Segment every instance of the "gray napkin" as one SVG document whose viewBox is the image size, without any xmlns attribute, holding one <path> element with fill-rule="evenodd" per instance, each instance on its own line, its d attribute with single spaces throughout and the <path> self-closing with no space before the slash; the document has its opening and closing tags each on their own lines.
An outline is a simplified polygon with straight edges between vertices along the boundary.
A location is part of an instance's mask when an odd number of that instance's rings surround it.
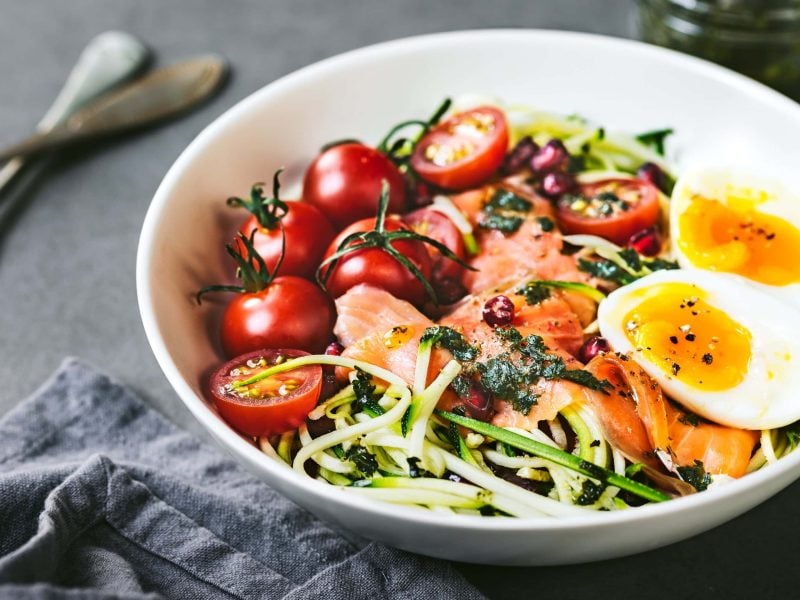
<svg viewBox="0 0 800 600">
<path fill-rule="evenodd" d="M 479 598 L 483 597 L 444 562 L 414 555 L 374 543 L 348 541 L 211 448 L 178 428 L 141 402 L 133 393 L 82 363 L 68 359 L 45 385 L 0 422 L 0 596 L 19 598 L 258 598 L 277 599 Z"/>
</svg>

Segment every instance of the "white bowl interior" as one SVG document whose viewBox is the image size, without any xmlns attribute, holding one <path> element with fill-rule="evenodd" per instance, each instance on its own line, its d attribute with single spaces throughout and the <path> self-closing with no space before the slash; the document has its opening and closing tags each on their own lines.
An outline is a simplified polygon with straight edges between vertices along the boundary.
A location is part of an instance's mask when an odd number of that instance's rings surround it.
<svg viewBox="0 0 800 600">
<path fill-rule="evenodd" d="M 723 489 L 668 503 L 615 514 L 603 513 L 567 520 L 518 520 L 432 515 L 423 511 L 366 501 L 355 504 L 339 490 L 300 476 L 263 455 L 224 424 L 204 398 L 205 377 L 224 360 L 217 344 L 217 320 L 226 298 L 209 299 L 199 308 L 192 297 L 203 285 L 231 280 L 231 264 L 223 251 L 242 215 L 224 206 L 225 197 L 245 194 L 254 181 L 269 181 L 276 168 L 286 166 L 285 183 L 298 182 L 306 165 L 325 141 L 353 136 L 375 144 L 395 121 L 426 116 L 447 96 L 480 93 L 563 113 L 578 113 L 611 129 L 637 131 L 670 126 L 678 132 L 671 142 L 678 165 L 728 165 L 777 175 L 789 184 L 800 185 L 800 175 L 793 161 L 800 132 L 800 108 L 787 99 L 744 78 L 701 61 L 642 44 L 582 34 L 533 31 L 482 31 L 426 36 L 367 48 L 321 62 L 269 85 L 232 108 L 198 136 L 170 170 L 156 194 L 144 223 L 137 262 L 137 284 L 144 327 L 159 364 L 185 404 L 226 448 L 263 479 L 311 511 L 362 534 L 412 551 L 459 560 L 504 564 L 555 564 L 607 558 L 652 548 L 682 539 L 732 518 L 778 491 L 800 475 L 800 453 Z"/>
</svg>

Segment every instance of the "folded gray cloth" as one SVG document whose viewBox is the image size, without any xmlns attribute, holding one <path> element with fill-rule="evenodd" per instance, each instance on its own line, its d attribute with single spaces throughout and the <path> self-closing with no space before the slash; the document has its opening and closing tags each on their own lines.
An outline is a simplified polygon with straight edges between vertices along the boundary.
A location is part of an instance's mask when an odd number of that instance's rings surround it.
<svg viewBox="0 0 800 600">
<path fill-rule="evenodd" d="M 372 543 L 347 540 L 252 476 L 217 451 L 175 427 L 123 387 L 79 361 L 67 360 L 44 387 L 0 421 L 0 595 L 16 598 L 260 598 L 277 599 L 479 598 L 483 597 L 446 563 Z"/>
</svg>

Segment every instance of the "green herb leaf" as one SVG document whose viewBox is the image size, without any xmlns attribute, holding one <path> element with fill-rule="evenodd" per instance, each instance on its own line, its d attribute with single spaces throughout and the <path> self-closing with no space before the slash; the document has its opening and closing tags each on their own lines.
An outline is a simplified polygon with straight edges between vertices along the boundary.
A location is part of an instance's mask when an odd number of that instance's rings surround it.
<svg viewBox="0 0 800 600">
<path fill-rule="evenodd" d="M 710 475 L 705 471 L 703 462 L 696 459 L 693 466 L 689 466 L 677 467 L 678 473 L 681 479 L 693 486 L 698 491 L 705 491 L 712 482 Z"/>
<path fill-rule="evenodd" d="M 552 295 L 549 288 L 537 282 L 529 282 L 523 287 L 516 292 L 524 296 L 528 305 L 536 305 L 547 299 Z"/>
<path fill-rule="evenodd" d="M 637 272 L 642 270 L 642 261 L 640 256 L 634 249 L 630 248 L 626 248 L 619 251 L 618 254 L 632 270 L 637 271 Z"/>
<path fill-rule="evenodd" d="M 555 226 L 554 222 L 549 218 L 545 216 L 536 217 L 538 221 L 543 232 L 550 232 L 554 230 Z"/>
<path fill-rule="evenodd" d="M 583 506 L 591 505 L 596 503 L 606 488 L 606 486 L 602 484 L 597 484 L 590 480 L 585 480 L 583 483 L 580 495 L 575 500 L 576 504 Z"/>
<path fill-rule="evenodd" d="M 665 139 L 675 132 L 672 128 L 664 128 L 666 129 L 661 129 L 644 132 L 636 136 L 636 139 L 641 143 L 653 149 L 657 153 L 663 157 L 665 153 Z"/>
<path fill-rule="evenodd" d="M 360 473 L 365 477 L 370 477 L 377 471 L 378 465 L 376 457 L 365 448 L 357 445 L 353 445 L 348 450 L 345 455 L 348 460 L 353 463 Z"/>
<path fill-rule="evenodd" d="M 512 233 L 518 230 L 524 221 L 525 215 L 533 208 L 531 202 L 506 189 L 497 189 L 483 209 L 478 225 L 485 229 L 494 229 L 506 233 Z"/>
<path fill-rule="evenodd" d="M 639 278 L 633 275 L 618 265 L 607 259 L 589 260 L 582 258 L 578 258 L 578 269 L 591 275 L 598 278 L 622 285 L 627 285 Z"/>
<path fill-rule="evenodd" d="M 385 411 L 377 402 L 375 396 L 376 385 L 372 381 L 371 376 L 361 369 L 357 367 L 355 368 L 356 376 L 352 382 L 353 390 L 356 396 L 355 403 L 364 411 L 372 414 L 372 416 L 381 416 Z"/>
<path fill-rule="evenodd" d="M 468 343 L 465 337 L 460 333 L 451 328 L 444 326 L 434 326 L 426 329 L 420 339 L 420 343 L 430 343 L 450 351 L 456 360 L 469 362 L 475 360 L 478 355 L 478 349 L 474 346 Z"/>
</svg>

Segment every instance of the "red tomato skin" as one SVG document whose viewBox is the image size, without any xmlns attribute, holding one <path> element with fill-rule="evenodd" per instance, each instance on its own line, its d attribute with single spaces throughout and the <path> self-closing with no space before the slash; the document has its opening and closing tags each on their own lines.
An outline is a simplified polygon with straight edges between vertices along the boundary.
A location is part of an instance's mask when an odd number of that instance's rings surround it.
<svg viewBox="0 0 800 600">
<path fill-rule="evenodd" d="M 402 218 L 412 229 L 443 244 L 461 260 L 466 260 L 466 250 L 462 234 L 449 218 L 436 210 L 422 208 L 407 214 Z M 449 279 L 460 280 L 465 269 L 456 262 L 443 256 L 437 249 L 430 245 L 426 245 L 432 264 L 432 275 L 434 280 Z"/>
<path fill-rule="evenodd" d="M 286 252 L 280 268 L 280 275 L 293 275 L 312 279 L 329 244 L 335 236 L 335 232 L 331 224 L 321 211 L 314 206 L 306 203 L 294 201 L 288 202 L 289 210 L 281 220 L 281 224 L 285 233 Z M 243 224 L 240 230 L 245 236 L 249 236 L 255 230 L 253 241 L 256 251 L 263 258 L 269 272 L 273 272 L 281 253 L 282 243 L 281 226 L 271 230 L 261 227 L 256 217 L 252 214 Z M 234 242 L 243 256 L 247 251 L 238 237 Z"/>
<path fill-rule="evenodd" d="M 389 185 L 389 212 L 404 212 L 406 187 L 404 177 L 387 157 L 376 149 L 357 143 L 348 143 L 335 146 L 323 152 L 311 163 L 304 176 L 303 199 L 321 210 L 339 230 L 358 220 L 375 216 L 382 189 L 382 181 L 386 180 Z"/>
<path fill-rule="evenodd" d="M 360 250 L 356 250 L 342 257 L 327 280 L 326 286 L 332 297 L 337 298 L 353 286 L 364 283 L 387 291 L 396 297 L 407 301 L 417 306 L 422 306 L 428 297 L 424 287 L 406 268 L 390 255 L 380 248 L 367 248 Z M 426 279 L 431 280 L 431 260 L 424 243 L 412 240 L 399 240 L 392 243 L 392 247 L 411 261 L 420 271 Z M 330 246 L 326 254 L 326 259 L 334 254 L 344 239 L 353 233 L 372 230 L 375 224 L 375 218 L 370 218 L 356 222 L 340 233 Z M 385 227 L 388 232 L 409 228 L 398 217 L 386 217 Z"/>
<path fill-rule="evenodd" d="M 633 234 L 652 226 L 658 221 L 660 211 L 658 190 L 649 182 L 638 180 L 620 180 L 618 181 L 638 187 L 642 193 L 641 199 L 626 212 L 604 218 L 587 218 L 576 214 L 567 207 L 559 206 L 557 213 L 558 226 L 562 233 L 567 235 L 576 234 L 586 234 L 600 236 L 618 245 L 625 246 Z M 606 180 L 582 186 L 581 194 L 593 195 L 593 190 L 599 189 L 603 185 L 616 180 Z"/>
<path fill-rule="evenodd" d="M 233 367 L 245 363 L 249 359 L 265 356 L 274 357 L 280 354 L 292 358 L 308 354 L 302 351 L 281 349 L 274 350 L 264 349 L 237 356 L 218 369 L 211 377 L 209 390 L 219 413 L 232 427 L 249 436 L 266 436 L 279 434 L 296 429 L 304 422 L 309 412 L 314 408 L 320 395 L 322 383 L 322 368 L 318 365 L 312 365 L 290 372 L 303 377 L 303 381 L 295 391 L 286 397 L 273 402 L 245 401 L 237 398 L 224 389 L 224 385 L 232 379 L 227 375 Z"/>
<path fill-rule="evenodd" d="M 452 190 L 461 190 L 480 185 L 493 176 L 504 160 L 508 148 L 509 138 L 507 121 L 502 111 L 491 106 L 484 106 L 455 114 L 429 131 L 417 144 L 411 159 L 411 166 L 423 179 L 439 187 Z M 427 159 L 425 155 L 428 147 L 433 143 L 442 144 L 460 140 L 468 140 L 477 146 L 473 153 L 453 164 L 440 166 Z M 494 121 L 494 129 L 481 139 L 465 136 L 452 131 L 460 121 L 477 114 L 491 117 Z"/>
<path fill-rule="evenodd" d="M 255 293 L 239 294 L 231 300 L 223 313 L 221 327 L 221 341 L 226 356 L 231 357 L 266 348 L 292 348 L 314 353 L 321 353 L 332 339 L 332 330 L 335 319 L 335 312 L 330 299 L 318 286 L 305 279 L 294 276 L 278 276 L 265 289 Z"/>
</svg>

